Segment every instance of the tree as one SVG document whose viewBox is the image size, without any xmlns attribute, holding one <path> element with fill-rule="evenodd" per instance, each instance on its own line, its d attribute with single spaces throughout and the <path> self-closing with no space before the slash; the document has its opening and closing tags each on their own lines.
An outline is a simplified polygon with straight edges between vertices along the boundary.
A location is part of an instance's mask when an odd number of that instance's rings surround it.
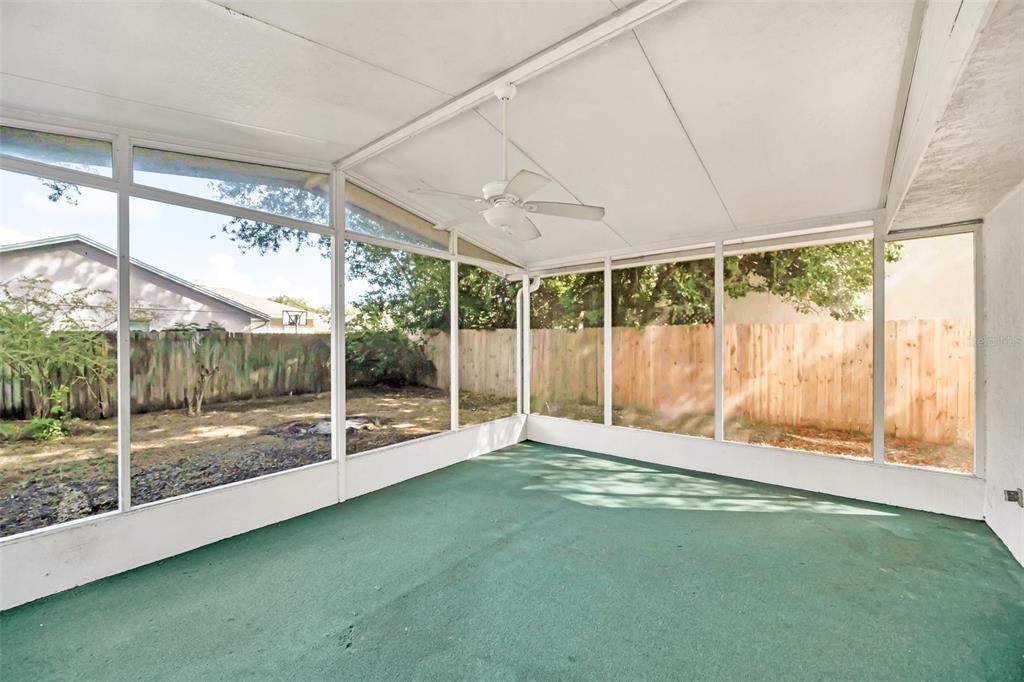
<svg viewBox="0 0 1024 682">
<path fill-rule="evenodd" d="M 55 408 L 67 410 L 66 402 L 71 387 L 82 381 L 88 386 L 107 381 L 113 376 L 114 364 L 104 331 L 116 321 L 116 304 L 109 292 L 81 288 L 64 293 L 55 290 L 53 282 L 42 277 L 19 277 L 0 284 L 0 364 L 5 365 L 23 378 L 32 397 L 33 417 L 42 418 Z"/>
<path fill-rule="evenodd" d="M 367 280 L 370 288 L 355 304 L 359 312 L 352 322 L 355 327 L 384 330 L 396 329 L 411 332 L 448 331 L 450 318 L 449 277 L 449 265 L 447 261 L 409 252 L 363 243 L 347 241 L 345 245 L 346 269 L 353 278 Z"/>
<path fill-rule="evenodd" d="M 459 327 L 465 329 L 514 329 L 516 325 L 516 298 L 521 287 L 521 281 L 512 281 L 479 267 L 466 264 L 459 264 Z"/>
<path fill-rule="evenodd" d="M 861 319 L 866 312 L 859 301 L 872 287 L 872 241 L 868 240 L 729 256 L 725 260 L 725 295 L 735 299 L 754 293 L 770 293 L 803 313 L 828 314 L 838 320 Z M 415 332 L 448 328 L 448 262 L 384 247 L 350 241 L 345 244 L 347 267 L 353 277 L 366 279 L 371 287 L 355 304 L 359 312 L 353 323 L 367 328 L 398 329 Z M 707 324 L 714 321 L 713 263 L 708 259 L 613 270 L 613 325 L 620 326 Z M 531 319 L 535 326 L 570 329 L 599 326 L 603 323 L 603 273 L 591 272 L 547 278 L 531 298 Z M 514 298 L 520 285 L 483 272 L 460 271 L 460 325 L 466 328 L 490 329 L 514 326 Z M 303 188 L 276 188 L 269 192 L 265 185 L 214 180 L 210 187 L 229 203 L 315 222 L 326 223 L 327 198 Z M 254 248 L 262 254 L 288 247 L 312 249 L 329 258 L 332 240 L 328 236 L 235 217 L 223 226 L 223 231 L 243 252 Z M 365 234 L 383 234 L 383 227 L 365 215 L 346 210 L 346 220 Z M 886 244 L 886 262 L 900 260 L 900 245 Z"/>
<path fill-rule="evenodd" d="M 294 308 L 314 313 L 324 319 L 330 319 L 330 308 L 315 306 L 302 298 L 284 294 L 269 298 L 270 301 Z"/>
</svg>

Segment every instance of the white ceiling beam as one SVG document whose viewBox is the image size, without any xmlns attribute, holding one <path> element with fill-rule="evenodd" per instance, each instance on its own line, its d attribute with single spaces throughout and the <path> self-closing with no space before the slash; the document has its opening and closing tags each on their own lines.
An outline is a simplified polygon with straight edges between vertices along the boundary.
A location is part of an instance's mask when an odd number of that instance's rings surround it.
<svg viewBox="0 0 1024 682">
<path fill-rule="evenodd" d="M 398 144 L 476 106 L 493 95 L 494 87 L 502 83 L 522 83 L 565 61 L 577 56 L 687 1 L 683 0 L 638 0 L 532 56 L 498 75 L 482 82 L 438 107 L 392 131 L 337 161 L 335 168 L 345 171 L 378 155 Z"/>
<path fill-rule="evenodd" d="M 368 191 L 393 204 L 433 224 L 439 223 L 444 218 L 434 211 L 427 209 L 404 196 L 377 182 L 355 171 L 350 170 L 345 174 Z M 525 267 L 520 258 L 511 256 L 501 247 L 496 247 L 483 243 L 477 238 L 463 234 L 459 234 L 459 238 L 520 267 Z"/>
<path fill-rule="evenodd" d="M 961 3 L 929 2 L 925 11 L 917 55 L 891 177 L 886 197 L 884 225 L 888 231 L 912 184 L 932 138 L 937 124 L 946 109 L 955 87 L 998 0 L 967 0 Z"/>
<path fill-rule="evenodd" d="M 885 207 L 894 169 L 897 151 L 907 110 L 908 98 L 920 47 L 922 29 L 927 3 L 923 0 L 916 0 L 911 19 L 897 99 L 893 114 L 893 121 L 890 133 L 890 140 L 883 170 L 883 178 L 880 192 L 879 207 Z"/>
<path fill-rule="evenodd" d="M 755 225 L 741 226 L 733 230 L 714 230 L 692 235 L 679 239 L 614 250 L 597 251 L 569 257 L 531 262 L 527 264 L 530 272 L 600 262 L 607 256 L 614 260 L 631 257 L 643 257 L 713 245 L 717 240 L 733 241 L 778 235 L 789 236 L 794 244 L 800 242 L 800 234 L 815 234 L 826 229 L 842 230 L 861 223 L 874 223 L 883 220 L 885 213 L 881 208 L 788 221 Z"/>
</svg>

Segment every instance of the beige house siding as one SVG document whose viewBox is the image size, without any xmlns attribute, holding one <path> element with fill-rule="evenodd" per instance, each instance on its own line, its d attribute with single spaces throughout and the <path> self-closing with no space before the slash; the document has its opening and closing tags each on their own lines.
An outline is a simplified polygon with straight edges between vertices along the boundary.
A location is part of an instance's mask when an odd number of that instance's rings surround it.
<svg viewBox="0 0 1024 682">
<path fill-rule="evenodd" d="M 266 322 L 223 301 L 133 264 L 130 271 L 130 296 L 133 318 L 150 318 L 150 329 L 160 329 L 182 324 L 208 325 L 213 321 L 230 331 L 252 331 L 254 326 L 261 326 Z M 0 254 L 0 279 L 7 281 L 21 277 L 40 277 L 51 281 L 56 291 L 64 293 L 83 288 L 108 293 L 111 300 L 116 300 L 117 279 L 116 258 L 109 253 L 83 242 L 68 242 L 29 248 Z M 95 311 L 84 318 L 97 328 L 112 328 L 114 319 L 108 309 Z"/>
</svg>

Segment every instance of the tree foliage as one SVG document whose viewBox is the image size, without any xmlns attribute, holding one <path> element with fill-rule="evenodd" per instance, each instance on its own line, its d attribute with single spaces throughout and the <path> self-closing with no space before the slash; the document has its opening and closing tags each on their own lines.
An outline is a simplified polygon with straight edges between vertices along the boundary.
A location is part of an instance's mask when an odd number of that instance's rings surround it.
<svg viewBox="0 0 1024 682">
<path fill-rule="evenodd" d="M 770 293 L 801 312 L 828 315 L 838 320 L 861 319 L 867 313 L 860 301 L 872 287 L 872 241 L 865 240 L 728 256 L 725 260 L 724 291 L 729 298 L 738 299 L 752 293 Z M 371 286 L 359 300 L 350 302 L 359 312 L 350 323 L 368 329 L 399 329 L 411 332 L 438 331 L 448 329 L 449 270 L 448 261 L 350 240 L 344 245 L 349 276 L 366 280 Z M 613 325 L 620 326 L 707 324 L 714 321 L 714 277 L 712 260 L 706 259 L 613 270 Z M 531 322 L 535 327 L 573 329 L 603 325 L 603 273 L 593 271 L 546 278 L 537 292 L 531 294 Z M 515 298 L 520 283 L 506 280 L 478 268 L 460 269 L 460 327 L 477 329 L 514 328 Z M 210 186 L 224 202 L 321 224 L 327 223 L 328 210 L 326 197 L 303 188 L 272 188 L 256 183 L 213 181 Z M 262 254 L 292 248 L 297 251 L 308 248 L 329 259 L 332 239 L 319 233 L 234 217 L 221 229 L 243 252 L 254 250 Z M 382 234 L 382 227 L 369 217 L 346 209 L 346 221 L 364 234 Z M 76 201 L 77 186 L 47 181 L 51 200 Z M 899 244 L 886 244 L 886 262 L 898 261 L 901 254 Z"/>
<path fill-rule="evenodd" d="M 330 307 L 315 306 L 302 298 L 285 294 L 283 294 L 268 299 L 271 301 L 294 308 L 314 313 L 324 319 L 330 319 Z"/>
<path fill-rule="evenodd" d="M 62 293 L 56 290 L 52 281 L 39 277 L 19 277 L 0 284 L 0 363 L 11 369 L 26 381 L 33 398 L 34 416 L 42 419 L 56 408 L 66 412 L 66 402 L 70 388 L 81 381 L 89 385 L 106 381 L 113 377 L 114 365 L 103 329 L 116 321 L 116 304 L 109 292 L 81 288 Z"/>
<path fill-rule="evenodd" d="M 415 332 L 448 331 L 450 315 L 450 296 L 449 263 L 445 260 L 369 244 L 349 241 L 345 245 L 346 269 L 351 278 L 364 280 L 370 285 L 361 298 L 353 302 L 359 313 L 350 323 L 358 328 L 387 330 L 394 329 Z"/>
<path fill-rule="evenodd" d="M 864 240 L 727 256 L 725 260 L 724 289 L 728 298 L 738 299 L 753 293 L 771 294 L 803 313 L 828 315 L 838 320 L 862 319 L 867 313 L 861 301 L 872 288 L 872 241 Z M 447 261 L 364 243 L 349 242 L 344 245 L 349 276 L 366 280 L 370 287 L 355 305 L 359 312 L 353 323 L 368 329 L 399 329 L 411 332 L 448 329 L 449 267 Z M 621 326 L 708 324 L 714 321 L 714 272 L 711 258 L 613 270 L 613 325 Z M 546 278 L 531 298 L 531 324 L 536 327 L 573 329 L 603 325 L 603 272 L 585 272 Z M 477 268 L 459 267 L 459 323 L 462 328 L 489 329 L 515 327 L 515 297 L 520 285 Z M 322 220 L 327 208 L 308 200 L 309 192 L 288 189 L 269 192 L 259 186 L 221 182 L 214 184 L 227 201 L 308 220 Z M 329 237 L 236 218 L 223 229 L 243 250 L 276 251 L 288 244 L 298 250 L 308 246 L 330 257 Z M 362 214 L 347 212 L 347 221 L 365 221 L 358 231 L 374 235 L 380 228 Z M 900 259 L 900 245 L 886 244 L 885 258 L 890 262 Z"/>
</svg>

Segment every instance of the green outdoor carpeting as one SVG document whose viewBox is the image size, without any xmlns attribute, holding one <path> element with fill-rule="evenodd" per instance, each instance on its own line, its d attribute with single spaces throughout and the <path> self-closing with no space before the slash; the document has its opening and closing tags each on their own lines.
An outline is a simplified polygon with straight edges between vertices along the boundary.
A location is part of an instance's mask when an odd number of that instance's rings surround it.
<svg viewBox="0 0 1024 682">
<path fill-rule="evenodd" d="M 214 679 L 695 679 L 1024 680 L 1024 573 L 984 524 L 610 459 L 561 448 L 526 443 L 333 507 L 15 609 L 0 616 L 0 679 Z"/>
</svg>

